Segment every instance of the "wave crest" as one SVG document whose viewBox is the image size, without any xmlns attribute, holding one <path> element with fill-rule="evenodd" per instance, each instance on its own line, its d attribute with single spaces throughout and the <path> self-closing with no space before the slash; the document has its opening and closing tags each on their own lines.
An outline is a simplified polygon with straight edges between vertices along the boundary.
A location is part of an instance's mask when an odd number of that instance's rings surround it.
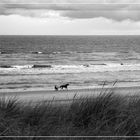
<svg viewBox="0 0 140 140">
<path fill-rule="evenodd" d="M 59 73 L 80 73 L 85 72 L 83 73 L 96 72 L 108 72 L 131 71 L 140 71 L 140 64 L 125 64 L 119 63 L 121 64 L 117 64 L 113 63 L 115 64 L 96 64 L 76 65 L 55 65 L 43 64 L 25 65 L 17 65 L 13 66 L 5 65 L 0 66 L 0 73 L 3 74 L 7 73 L 7 74 L 11 73 L 16 74 L 16 73 L 21 74 L 38 74 Z"/>
</svg>

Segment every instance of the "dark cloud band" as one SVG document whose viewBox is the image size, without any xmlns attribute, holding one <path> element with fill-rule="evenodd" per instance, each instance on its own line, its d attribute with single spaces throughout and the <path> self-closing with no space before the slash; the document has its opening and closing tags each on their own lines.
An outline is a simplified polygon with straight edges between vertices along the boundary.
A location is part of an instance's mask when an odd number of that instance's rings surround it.
<svg viewBox="0 0 140 140">
<path fill-rule="evenodd" d="M 105 4 L 99 3 L 101 4 L 95 4 L 95 2 L 97 2 L 97 0 L 88 0 L 87 2 L 93 3 L 94 2 L 94 4 L 81 4 L 81 0 L 75 0 L 76 4 L 72 3 L 74 0 L 59 0 L 60 3 L 59 4 L 54 0 L 51 1 L 49 0 L 46 1 L 47 2 L 51 4 L 43 4 L 43 2 L 45 2 L 45 0 L 34 0 L 35 3 L 33 5 L 33 0 L 23 0 L 19 1 L 22 3 L 17 3 L 17 0 L 2 0 L 2 2 L 0 5 L 0 15 L 18 15 L 34 17 L 49 17 L 47 16 L 46 16 L 48 12 L 52 11 L 58 13 L 60 16 L 70 18 L 76 19 L 95 18 L 102 17 L 111 19 L 116 20 L 125 20 L 127 19 L 139 21 L 140 19 L 140 4 L 123 4 L 113 4 L 115 3 L 109 4 Z M 102 2 L 102 0 L 98 1 L 98 2 Z M 65 4 L 63 3 L 61 2 L 65 2 Z"/>
</svg>

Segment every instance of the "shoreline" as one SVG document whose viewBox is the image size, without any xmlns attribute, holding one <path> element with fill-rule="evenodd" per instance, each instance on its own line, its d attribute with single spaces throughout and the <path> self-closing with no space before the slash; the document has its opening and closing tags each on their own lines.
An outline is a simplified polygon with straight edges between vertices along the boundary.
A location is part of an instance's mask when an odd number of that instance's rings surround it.
<svg viewBox="0 0 140 140">
<path fill-rule="evenodd" d="M 135 86 L 131 87 L 108 87 L 84 89 L 77 89 L 61 90 L 57 91 L 51 90 L 50 91 L 46 90 L 34 91 L 30 91 L 12 92 L 2 92 L 0 93 L 0 97 L 12 98 L 14 97 L 23 102 L 27 102 L 34 101 L 32 102 L 43 101 L 53 101 L 51 100 L 58 101 L 65 101 L 69 102 L 71 100 L 76 96 L 76 100 L 77 99 L 81 97 L 88 97 L 95 96 L 95 97 L 99 95 L 100 94 L 112 92 L 115 94 L 119 95 L 128 96 L 136 95 L 140 93 L 140 86 Z"/>
<path fill-rule="evenodd" d="M 39 89 L 35 90 L 29 90 L 15 91 L 0 91 L 0 95 L 2 93 L 10 94 L 9 93 L 11 94 L 16 93 L 21 93 L 21 94 L 30 92 L 31 93 L 45 92 L 50 93 L 54 93 L 59 92 L 57 93 L 62 92 L 67 92 L 82 91 L 93 91 L 93 90 L 97 91 L 101 91 L 103 89 L 109 89 L 120 90 L 127 89 L 131 90 L 136 89 L 140 89 L 140 86 L 135 85 L 137 86 L 112 86 L 114 85 L 110 86 L 108 86 L 104 85 L 106 86 L 95 87 L 91 88 L 93 87 L 87 88 L 77 88 L 73 89 L 75 88 L 69 89 L 71 88 L 65 89 L 61 89 L 57 91 L 53 89 L 51 90 L 45 90 L 47 89 L 39 90 L 41 89 L 37 90 Z"/>
</svg>

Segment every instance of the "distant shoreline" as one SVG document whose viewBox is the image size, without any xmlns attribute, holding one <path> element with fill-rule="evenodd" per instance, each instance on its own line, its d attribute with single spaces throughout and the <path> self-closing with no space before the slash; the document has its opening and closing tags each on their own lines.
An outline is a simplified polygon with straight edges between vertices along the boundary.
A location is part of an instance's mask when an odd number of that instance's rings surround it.
<svg viewBox="0 0 140 140">
<path fill-rule="evenodd" d="M 91 35 L 90 34 L 88 35 L 66 35 L 68 34 L 64 35 L 59 35 L 61 34 L 55 35 L 50 35 L 52 34 L 48 35 L 42 35 L 44 34 L 40 35 L 42 34 L 36 35 L 38 34 L 34 35 L 26 35 L 28 34 L 24 35 L 25 34 L 21 35 L 23 34 L 17 35 L 19 34 L 15 35 L 17 34 L 11 34 L 7 35 L 9 34 L 6 35 L 2 34 L 4 35 L 1 34 L 0 36 L 55 36 L 60 37 L 58 36 L 62 37 L 60 36 L 64 37 L 67 36 L 65 37 L 70 36 L 70 37 L 73 36 L 78 36 L 76 37 L 81 36 L 81 37 L 84 36 L 140 36 L 140 34 L 137 35 L 133 34 L 121 34 L 123 35 L 119 34 L 121 35 L 117 34 L 110 34 L 102 35 L 104 34 L 99 34 L 93 35 L 95 34 Z"/>
</svg>

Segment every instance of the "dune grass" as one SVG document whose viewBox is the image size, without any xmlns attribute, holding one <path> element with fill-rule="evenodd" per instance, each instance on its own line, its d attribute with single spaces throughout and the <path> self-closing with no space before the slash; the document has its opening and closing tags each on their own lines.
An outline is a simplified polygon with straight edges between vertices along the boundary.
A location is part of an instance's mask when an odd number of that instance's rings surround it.
<svg viewBox="0 0 140 140">
<path fill-rule="evenodd" d="M 126 97 L 117 95 L 112 92 L 108 93 L 103 93 L 96 97 L 87 98 L 73 99 L 72 103 L 66 106 L 62 105 L 55 105 L 54 101 L 50 102 L 44 102 L 33 105 L 28 104 L 24 104 L 20 102 L 14 98 L 10 99 L 0 98 L 0 136 L 59 136 L 57 135 L 66 136 L 113 136 L 136 136 L 140 135 L 140 97 L 130 97 Z"/>
</svg>

